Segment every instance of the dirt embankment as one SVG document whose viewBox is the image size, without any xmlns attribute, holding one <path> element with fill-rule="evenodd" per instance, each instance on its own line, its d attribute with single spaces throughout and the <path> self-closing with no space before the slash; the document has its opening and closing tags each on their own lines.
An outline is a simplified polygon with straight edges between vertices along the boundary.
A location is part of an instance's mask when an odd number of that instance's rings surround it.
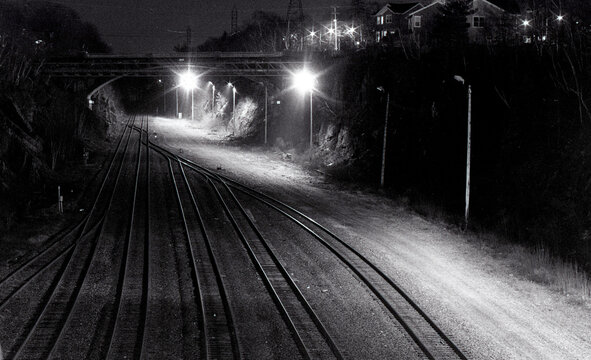
<svg viewBox="0 0 591 360">
<path fill-rule="evenodd" d="M 11 238 L 28 237 L 31 226 L 18 236 L 14 237 L 14 232 L 19 232 L 19 224 L 32 222 L 51 233 L 50 228 L 58 227 L 64 218 L 57 216 L 58 186 L 64 199 L 65 213 L 74 212 L 75 202 L 93 177 L 109 150 L 109 138 L 119 132 L 117 120 L 121 115 L 114 90 L 106 87 L 95 99 L 94 112 L 87 108 L 84 95 L 63 90 L 56 86 L 30 83 L 23 88 L 15 87 L 0 96 L 0 200 L 0 230 L 2 242 L 9 242 Z"/>
</svg>

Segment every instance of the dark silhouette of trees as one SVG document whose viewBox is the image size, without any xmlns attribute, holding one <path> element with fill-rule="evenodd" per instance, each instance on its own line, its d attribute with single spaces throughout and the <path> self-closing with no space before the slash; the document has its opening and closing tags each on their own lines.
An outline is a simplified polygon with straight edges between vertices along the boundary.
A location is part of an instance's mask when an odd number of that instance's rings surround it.
<svg viewBox="0 0 591 360">
<path fill-rule="evenodd" d="M 286 25 L 284 20 L 276 14 L 262 11 L 255 11 L 251 17 L 250 21 L 245 25 L 235 34 L 229 35 L 225 32 L 221 37 L 209 39 L 196 48 L 200 51 L 250 51 L 271 52 L 280 51 L 284 49 L 283 35 L 286 30 Z"/>
<path fill-rule="evenodd" d="M 16 209 L 25 210 L 31 200 L 31 189 L 55 175 L 54 170 L 62 165 L 63 161 L 79 153 L 89 123 L 98 124 L 87 120 L 92 116 L 81 98 L 47 82 L 40 72 L 47 57 L 52 56 L 82 54 L 86 52 L 108 52 L 110 48 L 102 40 L 95 26 L 81 20 L 76 12 L 64 6 L 46 2 L 20 2 L 0 0 L 0 196 L 4 201 L 0 202 L 0 229 L 9 228 L 17 213 Z"/>
<path fill-rule="evenodd" d="M 92 24 L 81 20 L 79 15 L 73 10 L 58 4 L 46 2 L 28 2 L 24 5 L 12 2 L 2 1 L 0 5 L 0 12 L 3 20 L 0 24 L 0 29 L 3 39 L 10 39 L 21 44 L 23 48 L 35 49 L 37 52 L 41 51 L 46 55 L 66 55 L 78 52 L 105 53 L 110 52 L 110 48 L 101 38 L 96 27 Z"/>
<path fill-rule="evenodd" d="M 433 38 L 441 47 L 450 47 L 454 48 L 463 47 L 468 43 L 468 29 L 467 16 L 472 13 L 472 0 L 449 0 L 441 8 L 440 13 L 436 16 L 435 23 L 433 27 Z"/>
</svg>

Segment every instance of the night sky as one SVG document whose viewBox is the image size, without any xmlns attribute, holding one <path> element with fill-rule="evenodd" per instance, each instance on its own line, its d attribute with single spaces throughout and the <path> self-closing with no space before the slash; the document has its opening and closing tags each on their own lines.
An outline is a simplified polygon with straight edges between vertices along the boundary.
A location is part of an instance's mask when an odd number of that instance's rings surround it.
<svg viewBox="0 0 591 360">
<path fill-rule="evenodd" d="M 98 28 L 105 41 L 111 45 L 114 53 L 153 53 L 170 52 L 174 44 L 185 43 L 187 25 L 192 27 L 193 45 L 198 45 L 208 38 L 220 36 L 225 31 L 230 31 L 232 6 L 236 5 L 238 12 L 238 26 L 245 22 L 255 10 L 262 10 L 276 13 L 282 16 L 286 15 L 289 0 L 175 0 L 51 0 L 50 2 L 66 5 L 78 11 L 83 20 L 94 23 Z M 351 0 L 302 0 L 305 15 L 321 16 L 331 12 L 331 5 L 350 6 Z"/>
</svg>

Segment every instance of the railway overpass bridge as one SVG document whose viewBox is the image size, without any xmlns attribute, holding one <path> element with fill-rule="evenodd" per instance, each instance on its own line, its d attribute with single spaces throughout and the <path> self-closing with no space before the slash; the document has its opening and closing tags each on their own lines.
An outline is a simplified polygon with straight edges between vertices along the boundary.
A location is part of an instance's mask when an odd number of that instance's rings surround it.
<svg viewBox="0 0 591 360">
<path fill-rule="evenodd" d="M 289 72 L 301 68 L 307 63 L 304 54 L 276 52 L 272 53 L 252 52 L 201 52 L 197 53 L 154 54 L 140 55 L 105 55 L 85 54 L 76 56 L 53 58 L 46 62 L 43 67 L 43 72 L 53 77 L 84 78 L 92 77 L 99 78 L 123 76 L 130 77 L 155 77 L 172 76 L 178 72 L 190 70 L 203 76 L 261 76 L 265 77 L 282 76 L 287 76 Z"/>
<path fill-rule="evenodd" d="M 104 80 L 87 95 L 88 101 L 98 91 L 105 86 L 123 77 L 172 77 L 189 70 L 202 78 L 229 77 L 266 78 L 287 77 L 293 72 L 303 68 L 309 63 L 303 53 L 294 53 L 274 52 L 270 53 L 256 52 L 196 52 L 192 53 L 154 54 L 137 55 L 97 54 L 82 53 L 78 55 L 52 58 L 43 65 L 42 70 L 46 75 L 56 78 L 96 78 Z"/>
</svg>

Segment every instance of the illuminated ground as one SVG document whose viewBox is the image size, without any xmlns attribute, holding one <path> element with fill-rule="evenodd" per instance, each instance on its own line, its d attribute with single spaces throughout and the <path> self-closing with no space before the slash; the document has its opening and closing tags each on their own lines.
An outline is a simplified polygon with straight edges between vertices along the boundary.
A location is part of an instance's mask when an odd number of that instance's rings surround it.
<svg viewBox="0 0 591 360">
<path fill-rule="evenodd" d="M 226 135 L 221 128 L 213 131 L 185 121 L 157 118 L 150 124 L 152 140 L 209 166 L 287 202 L 327 225 L 373 260 L 393 278 L 401 284 L 472 359 L 587 359 L 591 357 L 591 310 L 587 305 L 551 291 L 543 286 L 520 278 L 498 250 L 487 246 L 473 236 L 467 237 L 440 224 L 423 219 L 390 200 L 375 195 L 341 190 L 327 182 L 320 176 L 306 172 L 272 151 L 254 151 L 232 146 L 220 145 Z M 352 299 L 370 295 L 351 293 L 333 301 L 347 306 Z"/>
</svg>

